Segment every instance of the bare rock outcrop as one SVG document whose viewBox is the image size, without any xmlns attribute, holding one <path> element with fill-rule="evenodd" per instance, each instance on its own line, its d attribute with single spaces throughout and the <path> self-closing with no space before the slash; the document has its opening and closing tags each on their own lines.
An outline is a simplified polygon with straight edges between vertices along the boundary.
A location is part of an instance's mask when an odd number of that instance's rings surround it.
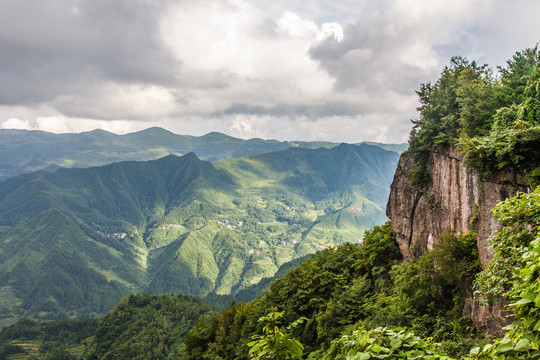
<svg viewBox="0 0 540 360">
<path fill-rule="evenodd" d="M 437 148 L 432 151 L 432 161 L 428 168 L 433 183 L 427 188 L 418 188 L 410 183 L 408 175 L 414 164 L 412 157 L 406 153 L 401 156 L 391 188 L 387 209 L 387 216 L 392 220 L 392 227 L 397 237 L 398 244 L 405 259 L 415 259 L 433 249 L 433 244 L 442 232 L 450 228 L 461 235 L 472 229 L 476 230 L 479 258 L 484 268 L 492 257 L 492 251 L 488 244 L 488 239 L 499 226 L 492 214 L 492 209 L 498 202 L 515 195 L 518 191 L 527 192 L 528 188 L 524 179 L 509 171 L 501 171 L 492 178 L 487 180 L 481 179 L 477 172 L 464 166 L 462 157 L 455 148 Z M 504 323 L 504 316 L 500 316 L 474 303 L 472 307 L 473 318 L 478 328 L 488 335 L 495 335 L 500 328 L 501 323 L 493 320 L 493 315 Z"/>
</svg>

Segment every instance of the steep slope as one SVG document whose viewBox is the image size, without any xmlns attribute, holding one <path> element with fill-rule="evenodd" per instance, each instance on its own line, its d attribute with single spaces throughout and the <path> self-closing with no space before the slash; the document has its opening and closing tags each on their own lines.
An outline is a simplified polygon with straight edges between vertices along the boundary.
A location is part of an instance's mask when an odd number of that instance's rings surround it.
<svg viewBox="0 0 540 360">
<path fill-rule="evenodd" d="M 461 155 L 452 147 L 440 147 L 433 150 L 431 154 L 432 160 L 427 170 L 432 182 L 430 186 L 424 188 L 412 185 L 408 175 L 415 164 L 409 153 L 401 156 L 391 188 L 387 209 L 387 216 L 392 220 L 392 228 L 396 234 L 396 238 L 403 256 L 407 259 L 415 259 L 433 249 L 434 243 L 443 232 L 449 230 L 464 234 L 471 230 L 475 231 L 477 238 L 478 255 L 484 268 L 493 256 L 488 240 L 500 226 L 493 217 L 492 210 L 497 203 L 515 195 L 518 191 L 527 192 L 529 188 L 524 178 L 509 170 L 499 171 L 489 178 L 481 179 L 476 171 L 465 166 Z M 476 303 L 473 306 L 472 315 L 478 327 L 488 335 L 495 336 L 500 332 L 501 325 L 507 324 L 510 320 L 506 318 L 507 314 L 502 303 L 495 304 L 491 307 L 483 307 Z"/>
<path fill-rule="evenodd" d="M 171 154 L 179 155 L 195 152 L 199 158 L 213 161 L 248 156 L 295 147 L 315 148 L 324 147 L 333 147 L 338 144 L 327 142 L 282 142 L 274 140 L 253 139 L 247 140 L 239 139 L 215 132 L 199 137 L 174 134 L 161 128 L 155 127 L 124 135 L 117 135 L 101 130 L 95 130 L 78 134 L 55 134 L 39 131 L 0 129 L 0 181 L 19 174 L 42 170 L 54 171 L 60 167 L 87 167 L 108 164 L 116 161 L 135 160 L 152 160 Z M 404 151 L 403 144 L 373 144 L 379 145 L 388 150 L 399 152 Z"/>
<path fill-rule="evenodd" d="M 141 295 L 131 295 L 124 299 L 99 320 L 95 335 L 89 342 L 89 346 L 85 353 L 85 359 L 178 359 L 183 353 L 183 341 L 188 331 L 194 327 L 201 315 L 209 314 L 212 309 L 208 306 L 200 303 L 197 299 L 179 294 L 168 294 L 159 296 Z"/>
<path fill-rule="evenodd" d="M 475 229 L 479 259 L 485 268 L 492 256 L 486 240 L 498 227 L 490 212 L 498 202 L 512 196 L 518 191 L 527 191 L 540 184 L 540 127 L 539 123 L 540 85 L 540 49 L 536 46 L 515 53 L 496 74 L 486 65 L 481 66 L 462 57 L 454 57 L 442 71 L 439 79 L 433 83 L 422 84 L 419 91 L 419 118 L 413 121 L 414 125 L 410 135 L 408 152 L 402 156 L 394 181 L 387 209 L 397 235 L 401 250 L 406 258 L 415 258 L 431 249 L 440 234 L 447 229 L 460 233 Z M 492 309 L 493 316 L 484 308 L 477 308 L 472 311 L 478 325 L 489 335 L 494 335 L 498 327 L 489 319 L 496 319 L 503 324 L 509 320 L 499 313 L 504 304 L 495 302 L 497 307 Z M 501 297 L 512 287 L 505 283 L 505 289 L 494 290 Z M 509 275 L 499 283 L 509 282 Z"/>
<path fill-rule="evenodd" d="M 487 241 L 498 226 L 490 211 L 498 202 L 515 195 L 517 191 L 527 191 L 528 187 L 525 180 L 509 170 L 499 172 L 492 178 L 481 180 L 477 172 L 464 166 L 462 156 L 453 148 L 439 148 L 432 152 L 433 159 L 428 171 L 433 180 L 429 188 L 421 188 L 411 185 L 407 175 L 414 164 L 409 156 L 401 157 L 392 186 L 387 207 L 387 215 L 392 220 L 393 228 L 397 235 L 397 240 L 405 258 L 417 258 L 433 248 L 433 241 L 444 231 L 450 229 L 462 234 L 474 229 L 477 235 L 480 260 L 485 268 L 491 257 Z"/>
<path fill-rule="evenodd" d="M 384 221 L 384 201 L 398 154 L 368 145 L 356 146 L 343 144 L 332 149 L 291 149 L 265 155 L 213 163 L 199 160 L 193 153 L 180 157 L 170 155 L 154 161 L 142 162 L 131 161 L 84 169 L 61 169 L 54 173 L 42 171 L 9 179 L 0 184 L 0 297 L 6 299 L 4 313 L 17 316 L 22 314 L 47 318 L 88 315 L 103 312 L 125 294 L 136 291 L 155 293 L 178 292 L 196 295 L 234 293 L 274 274 L 283 263 L 332 245 L 360 239 L 365 230 Z"/>
<path fill-rule="evenodd" d="M 127 252 L 123 254 L 90 238 L 68 217 L 56 209 L 49 209 L 30 220 L 15 227 L 2 236 L 0 270 L 0 295 L 4 320 L 9 321 L 25 314 L 41 314 L 43 319 L 65 317 L 76 314 L 85 317 L 101 314 L 112 306 L 123 296 L 128 295 L 135 287 L 140 286 L 136 263 Z"/>
</svg>

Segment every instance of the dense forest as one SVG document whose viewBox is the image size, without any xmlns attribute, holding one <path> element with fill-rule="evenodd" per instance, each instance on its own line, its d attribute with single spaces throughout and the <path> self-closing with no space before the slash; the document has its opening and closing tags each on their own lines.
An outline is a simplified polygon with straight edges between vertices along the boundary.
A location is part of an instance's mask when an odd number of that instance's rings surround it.
<svg viewBox="0 0 540 360">
<path fill-rule="evenodd" d="M 180 293 L 188 295 L 233 295 L 276 273 L 282 265 L 328 246 L 361 239 L 364 231 L 385 221 L 384 206 L 399 154 L 370 145 L 341 144 L 330 149 L 293 148 L 252 157 L 215 162 L 202 161 L 193 153 L 179 157 L 171 155 L 152 161 L 130 161 L 83 169 L 61 169 L 53 173 L 41 171 L 12 178 L 0 183 L 0 319 L 0 327 L 11 324 L 23 316 L 44 320 L 102 316 L 123 297 L 133 293 Z"/>
<path fill-rule="evenodd" d="M 298 267 L 289 271 L 285 277 L 272 283 L 264 297 L 255 300 L 248 304 L 233 304 L 219 313 L 204 317 L 186 337 L 186 359 L 249 359 L 248 343 L 254 334 L 259 334 L 265 324 L 257 321 L 266 315 L 277 312 L 282 315 L 280 320 L 285 326 L 302 317 L 306 321 L 292 330 L 295 337 L 304 347 L 304 352 L 310 359 L 333 358 L 333 355 L 323 355 L 331 348 L 336 348 L 335 339 L 359 327 L 369 329 L 381 326 L 406 327 L 424 337 L 437 337 L 451 354 L 466 351 L 478 335 L 470 319 L 462 316 L 464 296 L 461 286 L 470 281 L 479 270 L 479 263 L 475 255 L 475 241 L 469 234 L 461 237 L 449 232 L 435 250 L 416 262 L 403 262 L 389 223 L 367 232 L 361 245 L 347 244 L 320 252 Z"/>
<path fill-rule="evenodd" d="M 423 84 L 417 92 L 420 100 L 420 118 L 414 122 L 414 127 L 411 133 L 408 151 L 413 154 L 416 166 L 411 175 L 413 182 L 420 186 L 427 186 L 431 180 L 426 170 L 430 160 L 430 152 L 433 147 L 455 145 L 464 153 L 466 164 L 477 170 L 484 176 L 489 176 L 495 171 L 508 167 L 523 173 L 528 179 L 530 184 L 534 186 L 540 184 L 540 52 L 537 46 L 516 53 L 507 63 L 506 67 L 500 67 L 497 75 L 486 65 L 479 65 L 461 57 L 452 58 L 449 66 L 445 67 L 436 83 Z"/>
<path fill-rule="evenodd" d="M 185 360 L 268 359 L 448 359 L 478 360 L 497 359 L 540 359 L 540 186 L 535 191 L 504 200 L 492 212 L 502 226 L 491 239 L 494 256 L 488 267 L 483 269 L 479 260 L 475 233 L 457 234 L 450 229 L 435 240 L 433 250 L 416 260 L 403 261 L 389 222 L 364 233 L 361 243 L 346 243 L 317 252 L 299 266 L 290 269 L 285 276 L 272 282 L 266 292 L 249 303 L 235 301 L 221 310 L 214 310 L 183 296 L 132 296 L 125 299 L 96 323 L 88 323 L 96 328 L 85 342 L 86 353 L 70 351 L 69 344 L 59 348 L 67 356 L 91 359 L 107 358 L 124 359 L 139 358 L 152 359 L 181 358 Z M 496 74 L 488 67 L 459 57 L 453 58 L 435 83 L 423 84 L 418 92 L 420 99 L 420 118 L 414 122 L 409 151 L 416 163 L 409 177 L 419 187 L 429 186 L 430 153 L 437 147 L 454 147 L 462 151 L 466 164 L 484 177 L 493 176 L 498 170 L 507 169 L 526 176 L 532 189 L 540 183 L 540 52 L 536 47 L 518 52 Z M 516 321 L 505 329 L 504 338 L 487 339 L 478 331 L 465 310 L 473 298 L 491 305 L 506 298 Z M 23 345 L 25 338 L 44 345 L 45 340 L 36 332 L 26 338 L 21 329 L 46 326 L 26 320 L 0 331 L 0 354 L 31 351 Z M 171 306 L 175 302 L 189 302 L 192 309 L 186 313 Z M 51 356 L 52 350 L 39 356 Z M 188 333 L 189 324 L 196 323 Z"/>
</svg>

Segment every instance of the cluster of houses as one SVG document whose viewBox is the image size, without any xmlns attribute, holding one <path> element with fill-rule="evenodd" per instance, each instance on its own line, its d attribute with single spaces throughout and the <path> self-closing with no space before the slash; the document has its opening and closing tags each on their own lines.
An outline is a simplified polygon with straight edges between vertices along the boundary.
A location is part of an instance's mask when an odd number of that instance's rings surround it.
<svg viewBox="0 0 540 360">
<path fill-rule="evenodd" d="M 127 235 L 127 233 L 114 233 L 110 234 L 108 233 L 104 233 L 98 230 L 97 233 L 101 235 L 109 238 L 120 239 L 124 239 Z M 129 235 L 132 237 L 133 237 L 133 235 Z"/>
<path fill-rule="evenodd" d="M 230 220 L 225 220 L 222 222 L 223 221 L 218 221 L 218 224 L 222 225 L 228 228 L 235 228 L 236 226 L 241 227 L 243 226 L 243 222 L 241 221 L 238 222 L 237 225 L 235 225 L 231 222 L 230 224 L 229 221 Z"/>
</svg>

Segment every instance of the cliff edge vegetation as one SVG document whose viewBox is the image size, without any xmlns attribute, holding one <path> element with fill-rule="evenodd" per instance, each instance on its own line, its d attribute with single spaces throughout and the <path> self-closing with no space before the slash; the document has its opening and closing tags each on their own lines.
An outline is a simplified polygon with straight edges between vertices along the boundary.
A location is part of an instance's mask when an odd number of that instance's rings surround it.
<svg viewBox="0 0 540 360">
<path fill-rule="evenodd" d="M 427 170 L 432 149 L 437 146 L 456 145 L 463 153 L 467 166 L 475 169 L 485 177 L 498 170 L 508 167 L 525 175 L 532 186 L 540 184 L 540 52 L 538 46 L 517 52 L 507 63 L 505 67 L 499 67 L 497 76 L 490 67 L 471 62 L 461 57 L 454 57 L 435 83 L 422 84 L 417 93 L 420 100 L 420 118 L 415 120 L 409 143 L 409 152 L 413 155 L 415 166 L 410 175 L 411 180 L 416 186 L 424 187 L 430 184 L 431 179 Z"/>
</svg>

